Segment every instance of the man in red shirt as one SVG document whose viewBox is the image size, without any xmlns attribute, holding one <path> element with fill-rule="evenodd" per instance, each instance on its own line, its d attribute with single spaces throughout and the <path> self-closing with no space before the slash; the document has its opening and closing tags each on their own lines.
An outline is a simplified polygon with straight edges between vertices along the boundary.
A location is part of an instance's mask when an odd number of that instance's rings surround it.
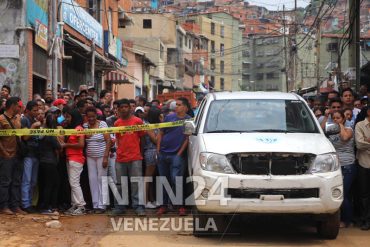
<svg viewBox="0 0 370 247">
<path fill-rule="evenodd" d="M 143 143 L 144 131 L 136 131 L 132 132 L 116 133 L 117 149 L 117 156 L 115 165 L 117 180 L 117 189 L 121 194 L 122 188 L 122 183 L 129 178 L 131 181 L 131 200 L 132 206 L 138 216 L 144 216 L 145 214 L 144 206 L 139 204 L 139 180 L 143 179 L 142 174 L 142 160 L 141 143 Z M 130 102 L 126 99 L 123 99 L 118 102 L 118 108 L 119 118 L 114 125 L 116 127 L 125 126 L 142 125 L 143 121 L 131 114 Z M 118 202 L 113 210 L 113 214 L 120 214 L 124 213 L 125 205 L 119 205 Z M 124 192 L 122 197 L 126 197 L 129 193 Z M 124 200 L 125 204 L 127 204 L 127 200 Z M 140 194 L 143 195 L 143 190 Z M 125 187 L 125 191 L 127 191 Z"/>
</svg>

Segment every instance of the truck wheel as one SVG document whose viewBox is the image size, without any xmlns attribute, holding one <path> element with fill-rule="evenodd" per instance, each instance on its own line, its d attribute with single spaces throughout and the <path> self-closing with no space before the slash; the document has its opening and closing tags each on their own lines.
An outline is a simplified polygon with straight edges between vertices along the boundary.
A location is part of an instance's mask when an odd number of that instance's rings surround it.
<svg viewBox="0 0 370 247">
<path fill-rule="evenodd" d="M 335 213 L 330 215 L 323 220 L 318 222 L 317 227 L 317 231 L 320 237 L 326 239 L 336 239 L 337 236 L 339 232 L 340 222 L 340 214 L 339 210 Z"/>
<path fill-rule="evenodd" d="M 223 215 L 214 214 L 198 212 L 199 211 L 195 210 L 193 212 L 193 235 L 196 237 L 212 236 L 219 235 L 223 235 L 227 227 L 227 225 L 228 221 L 226 219 L 227 217 Z"/>
</svg>

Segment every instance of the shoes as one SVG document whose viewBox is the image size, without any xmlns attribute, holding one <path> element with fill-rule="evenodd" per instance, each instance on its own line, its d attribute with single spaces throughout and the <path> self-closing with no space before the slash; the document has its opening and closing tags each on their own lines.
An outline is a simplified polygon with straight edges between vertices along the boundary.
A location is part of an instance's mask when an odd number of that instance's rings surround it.
<svg viewBox="0 0 370 247">
<path fill-rule="evenodd" d="M 23 208 L 21 209 L 29 214 L 36 214 L 37 212 L 37 211 L 34 207 L 30 206 L 31 207 Z"/>
<path fill-rule="evenodd" d="M 157 208 L 157 206 L 155 202 L 147 202 L 147 205 L 146 203 L 145 208 L 149 209 L 153 209 Z"/>
<path fill-rule="evenodd" d="M 71 214 L 71 215 L 76 216 L 84 215 L 86 214 L 86 210 L 84 206 L 80 206 L 76 208 Z"/>
<path fill-rule="evenodd" d="M 186 209 L 184 207 L 180 207 L 178 212 L 179 216 L 186 216 L 187 214 L 186 213 Z"/>
<path fill-rule="evenodd" d="M 12 210 L 12 211 L 17 214 L 24 215 L 25 215 L 28 213 L 24 211 L 20 208 L 18 207 Z"/>
<path fill-rule="evenodd" d="M 69 209 L 64 212 L 65 214 L 70 215 L 74 212 L 77 207 L 78 206 L 73 206 L 69 208 Z"/>
<path fill-rule="evenodd" d="M 57 216 L 59 215 L 58 211 L 50 209 L 45 209 L 43 210 L 42 211 L 41 209 L 40 214 L 44 215 L 48 215 Z"/>
<path fill-rule="evenodd" d="M 135 211 L 136 215 L 139 216 L 146 216 L 145 210 L 142 208 L 137 208 Z"/>
<path fill-rule="evenodd" d="M 370 230 L 370 222 L 367 221 L 365 222 L 361 225 L 361 230 L 368 231 L 366 230 Z"/>
<path fill-rule="evenodd" d="M 104 214 L 106 210 L 105 209 L 97 208 L 98 209 L 94 209 L 94 214 Z"/>
<path fill-rule="evenodd" d="M 166 213 L 167 212 L 167 208 L 163 206 L 161 206 L 157 212 L 157 216 L 160 216 Z"/>
<path fill-rule="evenodd" d="M 4 208 L 0 210 L 0 214 L 9 215 L 15 215 L 15 213 L 8 208 Z"/>
<path fill-rule="evenodd" d="M 125 214 L 125 210 L 120 208 L 113 208 L 111 212 L 111 215 L 115 216 L 120 215 L 121 215 Z"/>
</svg>

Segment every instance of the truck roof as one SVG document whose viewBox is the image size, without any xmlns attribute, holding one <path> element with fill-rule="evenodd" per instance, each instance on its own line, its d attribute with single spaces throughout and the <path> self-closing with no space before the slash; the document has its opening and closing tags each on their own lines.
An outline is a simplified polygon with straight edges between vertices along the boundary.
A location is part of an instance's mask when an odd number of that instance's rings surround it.
<svg viewBox="0 0 370 247">
<path fill-rule="evenodd" d="M 211 95 L 213 96 L 214 100 L 237 99 L 272 99 L 291 100 L 299 100 L 301 99 L 297 95 L 293 93 L 275 92 L 264 92 L 260 91 L 256 92 L 243 92 L 237 91 L 239 92 L 224 92 L 212 93 Z"/>
</svg>

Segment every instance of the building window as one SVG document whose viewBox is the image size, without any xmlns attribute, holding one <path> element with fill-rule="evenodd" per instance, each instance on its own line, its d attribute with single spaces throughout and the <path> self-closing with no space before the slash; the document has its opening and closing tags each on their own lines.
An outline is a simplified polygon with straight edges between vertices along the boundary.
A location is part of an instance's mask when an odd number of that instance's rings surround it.
<svg viewBox="0 0 370 247">
<path fill-rule="evenodd" d="M 220 90 L 222 90 L 222 92 L 225 88 L 224 82 L 224 78 L 220 78 Z"/>
<path fill-rule="evenodd" d="M 216 65 L 215 64 L 215 59 L 213 58 L 211 58 L 211 65 L 210 66 L 211 70 L 215 70 Z"/>
<path fill-rule="evenodd" d="M 164 47 L 161 43 L 160 45 L 160 57 L 163 61 L 164 53 Z"/>
<path fill-rule="evenodd" d="M 143 28 L 146 29 L 151 29 L 152 27 L 152 20 L 150 19 L 144 19 L 143 22 Z"/>
<path fill-rule="evenodd" d="M 223 57 L 224 55 L 224 44 L 220 44 L 220 56 Z"/>
<path fill-rule="evenodd" d="M 89 0 L 88 4 L 89 10 L 89 14 L 95 18 L 98 22 L 101 22 L 101 1 L 103 0 Z"/>
<path fill-rule="evenodd" d="M 212 87 L 214 87 L 215 83 L 215 76 L 211 76 L 210 81 L 211 82 L 209 82 Z"/>
<path fill-rule="evenodd" d="M 224 26 L 221 26 L 221 30 L 220 35 L 223 39 L 224 37 Z"/>
<path fill-rule="evenodd" d="M 211 34 L 214 35 L 215 33 L 215 23 L 212 22 L 211 25 Z"/>
<path fill-rule="evenodd" d="M 215 53 L 215 41 L 211 41 L 211 53 Z"/>
<path fill-rule="evenodd" d="M 262 73 L 257 73 L 256 76 L 256 80 L 263 80 L 264 78 L 264 74 Z"/>
<path fill-rule="evenodd" d="M 271 72 L 266 74 L 266 79 L 275 79 L 279 78 L 279 74 L 277 73 Z"/>
<path fill-rule="evenodd" d="M 112 31 L 112 27 L 113 19 L 112 10 L 113 9 L 109 8 L 108 15 L 108 28 L 111 33 Z"/>
<path fill-rule="evenodd" d="M 224 61 L 220 61 L 220 73 L 223 74 L 224 72 Z"/>
<path fill-rule="evenodd" d="M 188 41 L 187 37 L 183 38 L 185 39 L 185 47 L 189 46 L 188 45 Z"/>
<path fill-rule="evenodd" d="M 263 57 L 264 55 L 264 51 L 257 51 L 256 54 L 257 57 Z"/>
</svg>

